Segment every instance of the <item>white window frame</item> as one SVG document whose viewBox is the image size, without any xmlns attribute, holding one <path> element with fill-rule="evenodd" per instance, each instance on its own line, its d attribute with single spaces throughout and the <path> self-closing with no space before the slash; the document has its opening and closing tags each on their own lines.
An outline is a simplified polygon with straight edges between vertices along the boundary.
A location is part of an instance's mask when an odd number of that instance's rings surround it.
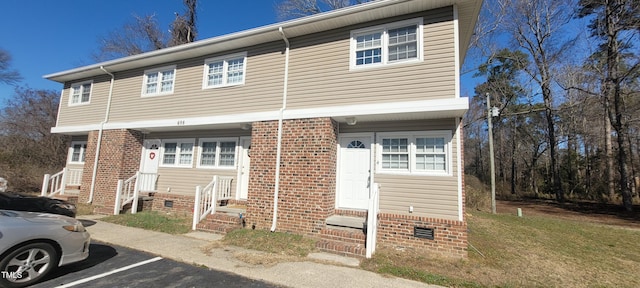
<svg viewBox="0 0 640 288">
<path fill-rule="evenodd" d="M 176 65 L 167 66 L 151 69 L 145 70 L 143 76 L 143 80 L 141 93 L 142 97 L 156 96 L 173 94 L 175 89 L 177 74 Z M 162 86 L 162 76 L 163 72 L 167 72 L 168 71 L 173 71 L 173 76 L 171 90 L 162 92 L 161 90 Z M 158 80 L 156 84 L 156 91 L 151 93 L 147 93 L 148 77 L 149 74 L 157 74 Z"/>
<path fill-rule="evenodd" d="M 234 169 L 237 167 L 238 163 L 239 139 L 236 137 L 226 138 L 203 138 L 199 139 L 199 145 L 198 158 L 196 167 L 206 169 Z M 220 165 L 221 146 L 220 145 L 221 142 L 235 142 L 234 157 L 234 164 L 231 166 L 224 166 Z M 202 165 L 201 163 L 202 159 L 203 145 L 204 142 L 216 142 L 215 161 L 214 165 Z"/>
<path fill-rule="evenodd" d="M 94 81 L 90 80 L 89 81 L 85 81 L 71 84 L 71 85 L 69 89 L 69 97 L 68 106 L 74 106 L 85 105 L 89 104 L 91 99 L 93 88 L 93 82 Z M 86 101 L 82 101 L 82 96 L 84 92 L 84 88 L 88 83 L 89 85 L 89 99 Z M 74 92 L 79 88 L 80 90 L 79 98 L 78 102 L 74 102 L 73 98 Z"/>
<path fill-rule="evenodd" d="M 202 89 L 207 89 L 225 87 L 233 86 L 244 85 L 246 78 L 247 56 L 247 52 L 238 53 L 217 57 L 205 59 L 203 67 L 203 76 Z M 242 75 L 242 81 L 233 83 L 228 83 L 229 61 L 234 60 L 240 59 L 241 57 L 243 60 Z M 209 85 L 209 65 L 216 62 L 223 62 L 222 80 L 222 84 L 216 85 Z"/>
<path fill-rule="evenodd" d="M 197 148 L 195 144 L 195 138 L 190 138 L 188 139 L 166 139 L 161 141 L 161 145 L 160 150 L 161 158 L 159 164 L 160 167 L 173 167 L 188 168 L 192 168 L 194 159 L 197 152 Z M 165 145 L 168 143 L 176 143 L 175 163 L 171 164 L 164 164 L 165 152 Z M 188 143 L 192 144 L 191 158 L 189 164 L 180 164 L 181 148 L 181 144 L 186 144 Z"/>
<path fill-rule="evenodd" d="M 84 164 L 85 162 L 87 141 L 72 141 L 68 151 L 68 156 L 67 163 L 72 164 Z M 80 145 L 80 153 L 79 160 L 77 161 L 73 161 L 74 146 L 77 146 L 75 145 Z"/>
<path fill-rule="evenodd" d="M 424 54 L 423 29 L 423 17 L 419 17 L 402 21 L 390 23 L 382 25 L 355 30 L 351 31 L 350 38 L 350 70 L 356 70 L 402 63 L 414 63 L 423 61 Z M 389 54 L 389 35 L 387 31 L 412 25 L 416 25 L 417 56 L 416 58 L 390 61 L 388 60 Z M 363 35 L 371 34 L 377 32 L 382 34 L 382 59 L 380 63 L 356 65 L 357 37 Z"/>
<path fill-rule="evenodd" d="M 439 176 L 452 176 L 452 163 L 453 159 L 452 148 L 452 132 L 449 130 L 435 130 L 431 131 L 419 131 L 393 132 L 377 133 L 376 138 L 376 155 L 377 159 L 376 164 L 376 172 L 384 174 L 424 175 Z M 445 167 L 445 171 L 432 171 L 418 170 L 416 167 L 416 154 L 426 154 L 424 153 L 417 153 L 416 138 L 444 138 Z M 408 138 L 409 168 L 407 169 L 391 169 L 382 167 L 383 144 L 383 139 L 387 139 L 390 138 Z"/>
</svg>

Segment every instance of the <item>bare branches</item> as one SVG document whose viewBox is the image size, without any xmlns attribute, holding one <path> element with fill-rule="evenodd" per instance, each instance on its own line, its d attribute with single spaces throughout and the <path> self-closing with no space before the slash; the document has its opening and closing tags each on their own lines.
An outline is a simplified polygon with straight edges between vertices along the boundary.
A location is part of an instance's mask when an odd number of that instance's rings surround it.
<svg viewBox="0 0 640 288">
<path fill-rule="evenodd" d="M 368 2 L 370 0 L 355 0 L 357 1 L 349 0 L 283 0 L 276 4 L 276 12 L 278 16 L 278 19 L 283 20 L 292 19 L 315 14 L 331 10 L 343 8 L 352 5 Z"/>
<path fill-rule="evenodd" d="M 4 84 L 14 85 L 22 79 L 18 71 L 11 69 L 11 58 L 10 54 L 6 51 L 0 48 L 0 83 L 6 83 Z"/>
</svg>

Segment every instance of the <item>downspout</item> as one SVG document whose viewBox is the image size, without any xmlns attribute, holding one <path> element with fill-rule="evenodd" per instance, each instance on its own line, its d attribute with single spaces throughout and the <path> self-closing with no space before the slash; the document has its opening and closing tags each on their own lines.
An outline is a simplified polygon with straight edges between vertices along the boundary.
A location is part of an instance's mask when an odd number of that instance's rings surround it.
<svg viewBox="0 0 640 288">
<path fill-rule="evenodd" d="M 93 168 L 91 182 L 89 199 L 86 203 L 92 203 L 95 190 L 95 185 L 97 176 L 98 164 L 98 160 L 99 158 L 103 132 L 104 128 L 104 124 L 108 122 L 110 112 L 110 108 L 112 97 L 114 81 L 115 76 L 111 73 L 106 70 L 103 66 L 100 66 L 100 69 L 111 77 L 109 92 L 107 102 L 107 107 L 106 107 L 104 120 L 100 124 L 98 134 L 98 138 L 96 146 L 96 150 Z"/>
<path fill-rule="evenodd" d="M 277 222 L 278 195 L 279 193 L 280 172 L 281 156 L 282 144 L 283 122 L 284 112 L 286 108 L 288 83 L 288 73 L 290 45 L 289 41 L 284 33 L 283 28 L 279 26 L 279 31 L 286 45 L 285 54 L 285 67 L 284 72 L 283 95 L 282 106 L 279 111 L 278 128 L 277 143 L 276 166 L 275 176 L 274 195 L 274 205 L 272 225 L 270 231 L 273 232 L 276 230 Z"/>
</svg>

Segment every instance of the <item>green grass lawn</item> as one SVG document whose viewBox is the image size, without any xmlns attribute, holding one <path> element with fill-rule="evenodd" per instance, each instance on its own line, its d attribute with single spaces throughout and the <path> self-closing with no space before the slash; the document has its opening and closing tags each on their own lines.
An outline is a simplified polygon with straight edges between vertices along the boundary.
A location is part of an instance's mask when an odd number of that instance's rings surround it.
<svg viewBox="0 0 640 288">
<path fill-rule="evenodd" d="M 135 227 L 172 234 L 183 234 L 191 231 L 191 219 L 184 217 L 180 217 L 171 215 L 167 215 L 153 211 L 144 211 L 134 214 L 126 214 L 114 215 L 102 218 L 99 220 L 126 226 Z"/>
<path fill-rule="evenodd" d="M 477 212 L 468 215 L 470 248 L 468 252 L 468 259 L 452 259 L 419 251 L 399 251 L 379 247 L 373 258 L 362 261 L 361 268 L 375 272 L 450 287 L 640 287 L 640 231 L 548 217 L 537 216 L 519 217 L 511 215 Z M 240 229 L 228 233 L 220 245 L 231 245 L 268 253 L 257 260 L 255 255 L 246 256 L 250 263 L 276 263 L 275 258 L 285 256 L 282 261 L 301 259 L 314 250 L 314 240 L 294 234 L 256 230 Z M 101 219 L 112 223 L 174 234 L 190 232 L 190 219 L 144 211 L 134 215 L 126 214 L 106 217 Z"/>
<path fill-rule="evenodd" d="M 372 259 L 364 261 L 362 265 L 365 269 L 434 284 L 456 287 L 640 287 L 640 277 L 637 273 L 640 269 L 640 231 L 544 217 L 520 217 L 509 215 L 496 215 L 478 212 L 468 217 L 469 227 L 469 242 L 477 251 L 470 247 L 468 260 L 447 259 L 432 255 L 417 253 L 402 253 L 387 249 L 381 249 Z"/>
</svg>

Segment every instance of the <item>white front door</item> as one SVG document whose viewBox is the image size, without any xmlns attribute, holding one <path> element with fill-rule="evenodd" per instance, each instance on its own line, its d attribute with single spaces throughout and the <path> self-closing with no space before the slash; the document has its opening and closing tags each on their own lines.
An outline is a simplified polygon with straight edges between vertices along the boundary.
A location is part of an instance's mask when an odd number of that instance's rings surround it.
<svg viewBox="0 0 640 288">
<path fill-rule="evenodd" d="M 161 144 L 161 139 L 150 139 L 148 140 L 144 140 L 143 145 L 142 157 L 140 167 L 140 172 L 145 173 L 151 173 L 154 175 L 145 175 L 143 174 L 139 180 L 140 186 L 140 191 L 155 191 L 155 186 L 156 182 L 160 156 L 159 153 L 159 148 Z"/>
<path fill-rule="evenodd" d="M 238 192 L 238 199 L 246 200 L 248 196 L 249 179 L 250 165 L 250 155 L 251 139 L 247 137 L 245 138 L 240 138 L 241 145 L 239 175 Z"/>
<path fill-rule="evenodd" d="M 338 192 L 338 208 L 367 209 L 370 189 L 371 165 L 371 152 L 372 136 L 361 136 L 357 137 L 347 136 L 340 137 Z"/>
</svg>

